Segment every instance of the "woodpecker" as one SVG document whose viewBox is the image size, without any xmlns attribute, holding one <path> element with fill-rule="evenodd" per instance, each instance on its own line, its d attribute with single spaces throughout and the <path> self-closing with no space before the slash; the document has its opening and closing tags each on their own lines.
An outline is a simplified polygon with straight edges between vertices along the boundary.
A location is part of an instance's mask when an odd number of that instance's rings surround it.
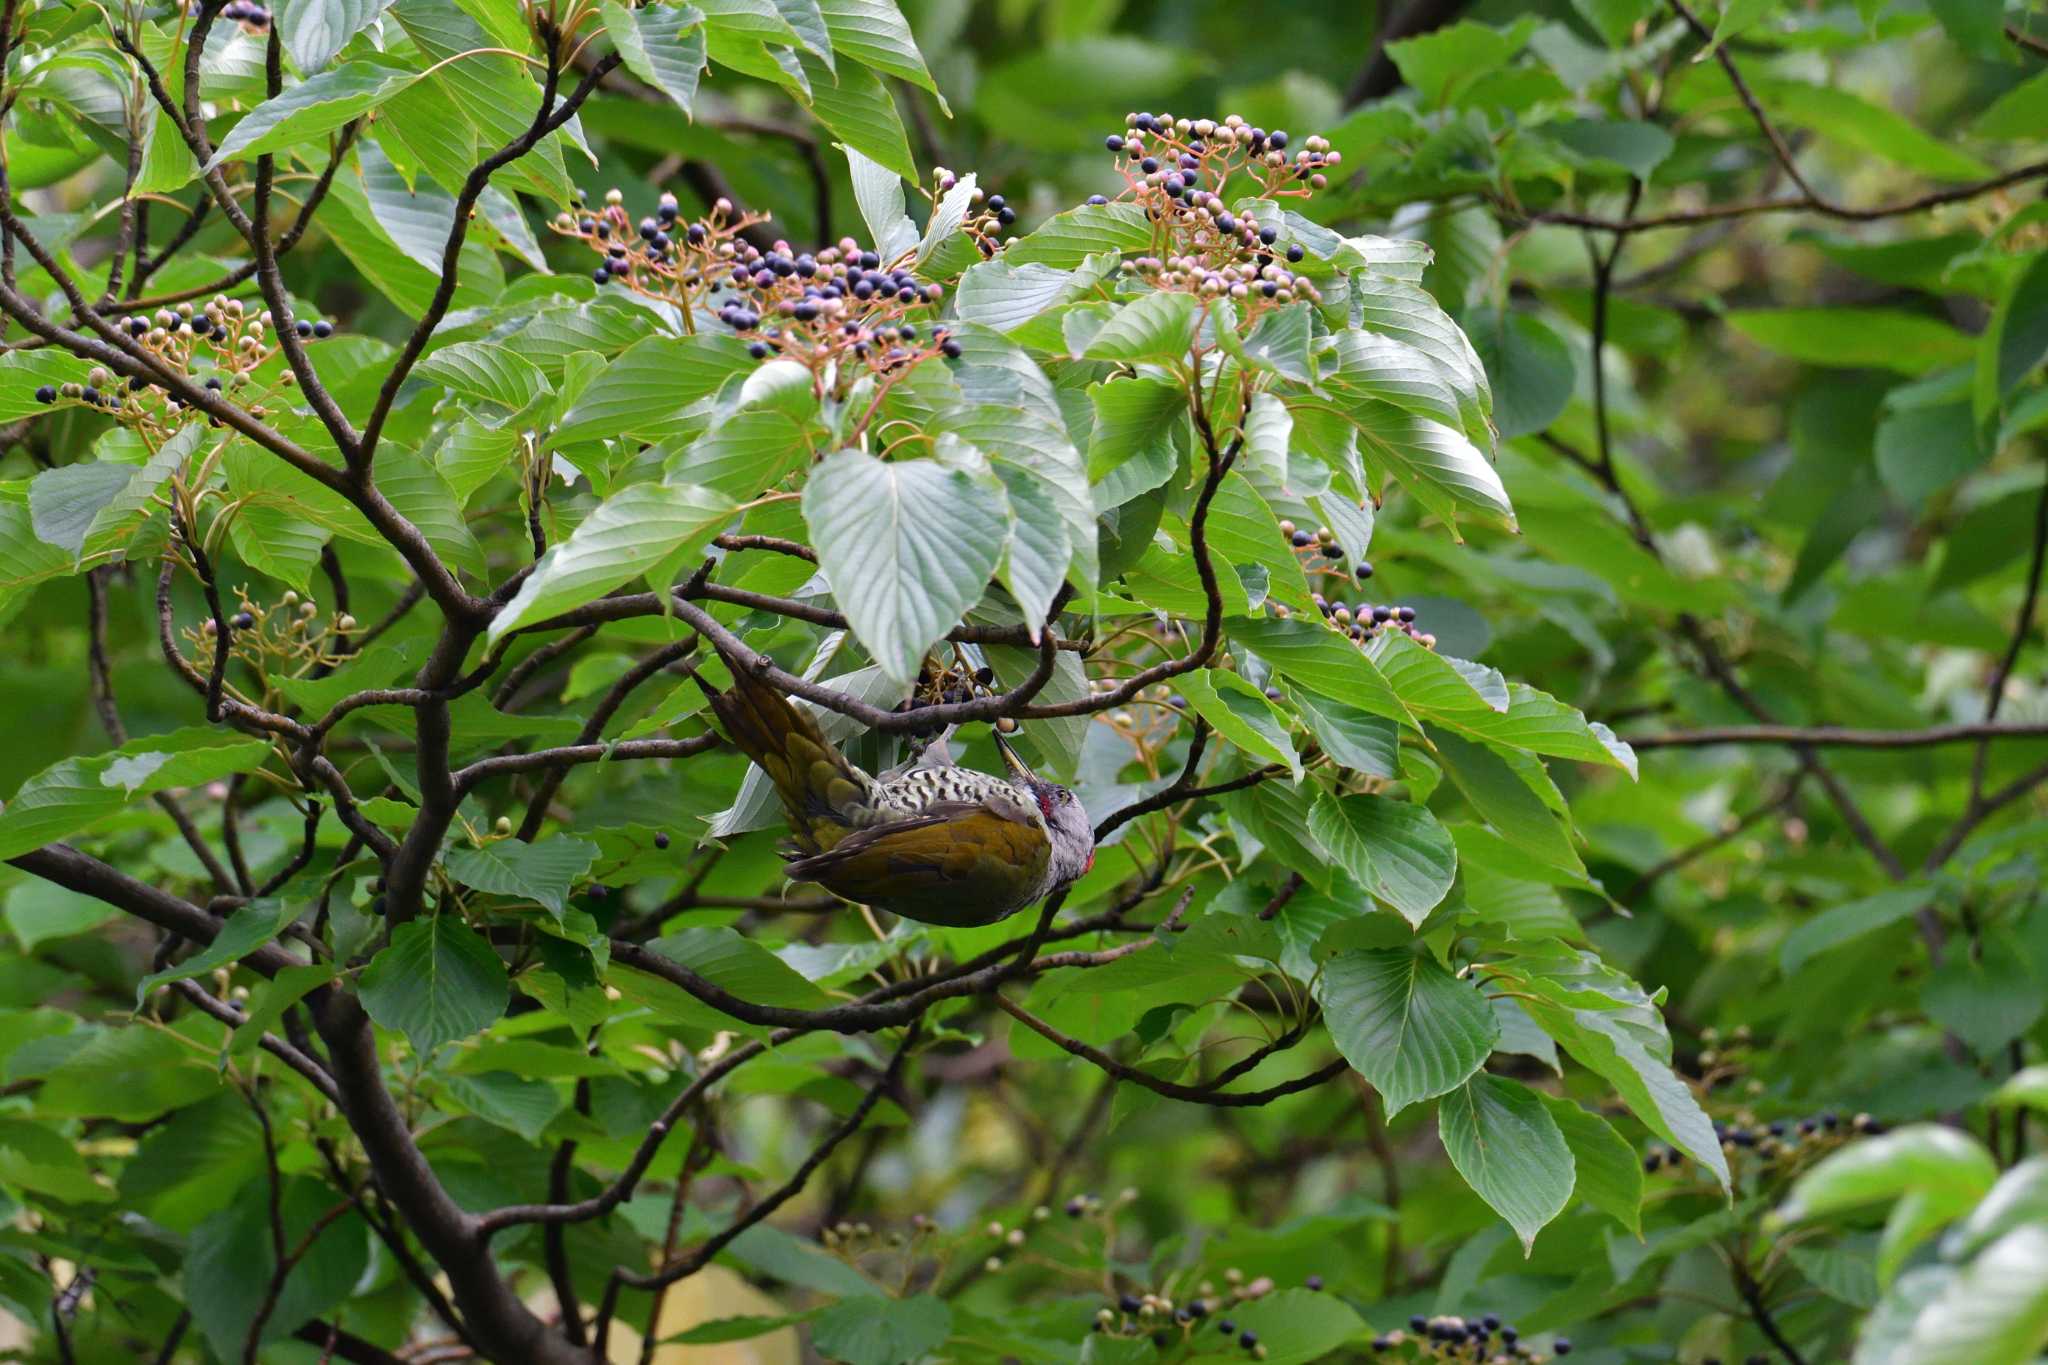
<svg viewBox="0 0 2048 1365">
<path fill-rule="evenodd" d="M 1081 802 L 1068 788 L 1037 778 L 999 732 L 994 737 L 1008 773 L 1001 777 L 953 765 L 915 766 L 876 777 L 853 765 L 821 732 L 812 718 L 742 664 L 728 659 L 735 682 L 729 690 L 719 691 L 693 672 L 727 738 L 764 772 L 783 804 L 794 845 L 785 870 L 792 880 L 814 882 L 838 897 L 926 923 L 957 927 L 990 925 L 1078 880 L 1094 865 L 1094 831 Z"/>
</svg>

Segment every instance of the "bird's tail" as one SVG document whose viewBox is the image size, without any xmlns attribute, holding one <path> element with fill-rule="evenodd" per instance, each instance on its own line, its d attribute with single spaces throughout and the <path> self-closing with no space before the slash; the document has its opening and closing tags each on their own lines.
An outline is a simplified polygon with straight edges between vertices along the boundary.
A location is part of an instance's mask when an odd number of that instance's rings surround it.
<svg viewBox="0 0 2048 1365">
<path fill-rule="evenodd" d="M 793 836 L 804 853 L 814 855 L 831 847 L 848 831 L 843 811 L 865 799 L 872 781 L 848 760 L 820 730 L 815 720 L 729 655 L 725 660 L 734 678 L 733 687 L 720 692 L 692 668 L 688 672 L 706 694 L 711 710 L 730 741 L 761 769 L 782 801 Z"/>
</svg>

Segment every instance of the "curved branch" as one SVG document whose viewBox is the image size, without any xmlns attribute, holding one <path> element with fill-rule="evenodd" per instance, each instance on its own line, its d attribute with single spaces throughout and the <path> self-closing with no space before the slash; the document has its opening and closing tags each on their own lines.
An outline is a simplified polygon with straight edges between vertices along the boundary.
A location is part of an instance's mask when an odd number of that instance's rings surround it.
<svg viewBox="0 0 2048 1365">
<path fill-rule="evenodd" d="M 1224 1082 L 1220 1081 L 1201 1086 L 1189 1086 L 1163 1080 L 1116 1060 L 1095 1047 L 1066 1035 L 997 991 L 993 998 L 1001 1009 L 1068 1053 L 1086 1060 L 1117 1079 L 1131 1082 L 1162 1096 L 1215 1107 L 1259 1107 L 1284 1097 L 1320 1086 L 1350 1070 L 1348 1063 L 1340 1057 L 1316 1071 L 1257 1091 L 1228 1093 L 1212 1088 Z M 1252 1054 L 1259 1061 L 1277 1047 Z"/>
<path fill-rule="evenodd" d="M 1930 726 L 1919 730 L 1874 730 L 1829 726 L 1799 726 L 1772 724 L 1715 727 L 1626 737 L 1625 743 L 1638 750 L 1708 747 L 1718 745 L 1779 745 L 1881 749 L 1905 749 L 1940 746 L 1961 742 L 2048 738 L 2048 722 L 1998 723 L 1991 720 Z"/>
</svg>

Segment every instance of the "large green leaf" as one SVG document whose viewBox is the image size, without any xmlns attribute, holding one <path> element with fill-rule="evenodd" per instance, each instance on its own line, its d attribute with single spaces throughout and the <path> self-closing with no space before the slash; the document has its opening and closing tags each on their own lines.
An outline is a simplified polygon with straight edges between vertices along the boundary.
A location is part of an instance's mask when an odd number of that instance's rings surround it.
<svg viewBox="0 0 2048 1365">
<path fill-rule="evenodd" d="M 611 361 L 579 396 L 552 435 L 557 446 L 636 432 L 651 436 L 666 434 L 686 406 L 717 391 L 732 375 L 755 368 L 744 344 L 733 336 L 706 334 L 689 337 L 651 336 L 635 344 Z"/>
<path fill-rule="evenodd" d="M 353 37 L 374 22 L 392 0 L 279 0 L 271 14 L 294 65 L 302 75 L 310 76 L 324 69 Z"/>
<path fill-rule="evenodd" d="M 1225 740 L 1262 761 L 1287 767 L 1293 780 L 1299 781 L 1302 774 L 1301 762 L 1289 738 L 1285 716 L 1261 692 L 1232 672 L 1190 673 L 1177 682 L 1192 708 Z"/>
<path fill-rule="evenodd" d="M 1542 1097 L 1516 1081 L 1481 1073 L 1443 1096 L 1438 1109 L 1439 1136 L 1455 1167 L 1478 1194 L 1513 1226 L 1527 1253 L 1532 1250 L 1536 1234 L 1566 1207 L 1573 1191 L 1575 1174 L 1573 1153 Z"/>
<path fill-rule="evenodd" d="M 0 858 L 10 858 L 70 836 L 124 810 L 138 798 L 173 788 L 196 786 L 259 767 L 271 753 L 269 741 L 209 727 L 197 727 L 136 739 L 102 754 L 64 759 L 27 779 L 0 811 Z"/>
<path fill-rule="evenodd" d="M 1325 964 L 1319 995 L 1327 1026 L 1342 1055 L 1379 1091 L 1390 1116 L 1414 1102 L 1446 1093 L 1462 1084 L 1482 1066 L 1499 1035 L 1499 1026 L 1482 993 L 1470 982 L 1460 981 L 1426 955 L 1404 949 L 1354 949 L 1337 954 Z"/>
<path fill-rule="evenodd" d="M 419 77 L 411 70 L 358 60 L 313 76 L 252 110 L 221 141 L 206 169 L 211 170 L 230 160 L 250 158 L 299 144 L 333 131 L 379 106 Z"/>
<path fill-rule="evenodd" d="M 690 5 L 657 5 L 634 9 L 615 0 L 604 0 L 605 27 L 628 69 L 638 78 L 664 94 L 686 115 L 691 113 L 707 53 L 703 12 Z"/>
<path fill-rule="evenodd" d="M 427 1057 L 444 1044 L 470 1036 L 502 1016 L 510 999 L 507 969 L 490 943 L 451 912 L 408 921 L 393 932 L 390 943 L 372 959 L 359 980 L 363 1007 L 381 1027 L 404 1034 L 420 1057 Z"/>
<path fill-rule="evenodd" d="M 905 683 L 913 679 L 927 650 L 958 623 L 968 606 L 979 599 L 1002 554 L 1009 533 L 1007 501 L 997 482 L 927 460 L 885 462 L 858 450 L 844 450 L 817 465 L 804 491 L 803 506 L 822 569 L 858 638 L 889 676 Z"/>
<path fill-rule="evenodd" d="M 567 893 L 586 874 L 599 853 L 598 845 L 569 836 L 554 836 L 532 843 L 503 838 L 477 847 L 451 849 L 444 860 L 450 876 L 478 890 L 534 900 L 560 917 L 566 908 Z"/>
<path fill-rule="evenodd" d="M 1932 1195 L 1958 1211 L 1971 1207 L 1989 1191 L 1998 1177 L 1998 1167 L 1984 1147 L 1969 1135 L 1935 1124 L 1918 1124 L 1853 1144 L 1833 1153 L 1798 1178 L 1779 1212 L 1788 1220 L 1821 1217 L 1844 1210 L 1893 1200 L 1910 1193 Z"/>
<path fill-rule="evenodd" d="M 550 548 L 489 628 L 493 643 L 510 631 L 600 597 L 694 546 L 704 544 L 733 515 L 735 504 L 724 495 L 690 484 L 634 484 L 598 506 L 567 540 Z"/>
<path fill-rule="evenodd" d="M 1925 1308 L 1914 1323 L 1906 1350 L 1914 1365 L 2022 1365 L 2037 1360 L 2048 1340 L 2048 1226 L 2032 1225 L 2013 1230 L 1984 1250 L 1943 1293 Z"/>
<path fill-rule="evenodd" d="M 174 967 L 153 972 L 138 983 L 136 990 L 137 1007 L 141 1008 L 150 993 L 161 985 L 202 976 L 220 967 L 227 966 L 275 939 L 303 907 L 277 898 L 267 898 L 250 902 L 230 914 L 213 941 Z"/>
<path fill-rule="evenodd" d="M 1456 878 L 1457 850 L 1448 832 L 1427 809 L 1411 802 L 1370 795 L 1338 797 L 1326 795 L 1316 802 L 1309 819 L 1309 830 L 1355 880 L 1418 927 L 1443 900 Z"/>
<path fill-rule="evenodd" d="M 335 1201 L 334 1191 L 318 1180 L 286 1176 L 277 1202 L 288 1250 L 312 1239 L 271 1303 L 270 1286 L 277 1261 L 268 1201 L 259 1185 L 194 1229 L 184 1259 L 181 1285 L 193 1318 L 222 1360 L 243 1359 L 251 1325 L 260 1310 L 269 1310 L 259 1341 L 284 1339 L 309 1319 L 324 1314 L 350 1297 L 369 1264 L 368 1229 L 352 1210 L 321 1226 Z"/>
<path fill-rule="evenodd" d="M 1729 325 L 1761 346 L 1800 361 L 1832 368 L 1884 368 L 1912 375 L 1972 359 L 1971 340 L 1946 323 L 1921 314 L 1879 308 L 1786 308 L 1782 309 L 1731 311 L 1724 316 Z"/>
<path fill-rule="evenodd" d="M 1569 1099 L 1539 1094 L 1573 1155 L 1577 1196 L 1618 1220 L 1639 1238 L 1642 1232 L 1643 1169 L 1635 1149 L 1606 1120 Z"/>
<path fill-rule="evenodd" d="M 902 1299 L 874 1296 L 847 1297 L 821 1311 L 812 1321 L 813 1344 L 822 1355 L 846 1365 L 903 1365 L 920 1360 L 943 1345 L 952 1330 L 952 1315 L 944 1300 L 925 1294 Z"/>
<path fill-rule="evenodd" d="M 1200 320 L 1200 305 L 1192 294 L 1157 291 L 1144 294 L 1115 311 L 1089 344 L 1084 356 L 1092 360 L 1143 361 L 1177 361 L 1186 358 Z"/>
</svg>

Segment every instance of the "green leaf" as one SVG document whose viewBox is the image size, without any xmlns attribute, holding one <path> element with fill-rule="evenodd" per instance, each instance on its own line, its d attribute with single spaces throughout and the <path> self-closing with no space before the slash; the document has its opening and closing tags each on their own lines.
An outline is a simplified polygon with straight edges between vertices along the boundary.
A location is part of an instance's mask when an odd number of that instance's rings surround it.
<svg viewBox="0 0 2048 1365">
<path fill-rule="evenodd" d="M 1175 432 L 1179 430 L 1188 405 L 1184 390 L 1162 379 L 1120 378 L 1092 386 L 1089 392 L 1095 415 L 1088 455 L 1090 481 L 1097 483 L 1128 459 L 1170 449 Z"/>
<path fill-rule="evenodd" d="M 1470 338 L 1491 382 L 1495 399 L 1493 418 L 1502 439 L 1510 439 L 1542 431 L 1563 414 L 1573 398 L 1576 382 L 1576 363 L 1569 347 L 1553 330 L 1528 312 L 1477 310 L 1466 318 Z"/>
<path fill-rule="evenodd" d="M 1586 871 L 1572 842 L 1568 821 L 1540 763 L 1525 757 L 1513 763 L 1485 745 L 1471 743 L 1438 729 L 1428 733 L 1445 773 L 1481 817 L 1508 842 L 1550 866 L 1583 877 Z M 1544 788 L 1554 795 L 1554 803 L 1543 799 Z"/>
<path fill-rule="evenodd" d="M 392 0 L 281 0 L 271 12 L 292 63 L 302 75 L 310 76 L 325 68 L 351 39 L 375 21 Z"/>
<path fill-rule="evenodd" d="M 1118 309 L 1095 335 L 1084 354 L 1086 359 L 1125 361 L 1178 361 L 1186 359 L 1200 321 L 1200 305 L 1192 294 L 1156 291 L 1144 294 Z"/>
<path fill-rule="evenodd" d="M 393 506 L 424 535 L 432 548 L 450 565 L 481 578 L 489 573 L 484 554 L 462 513 L 460 501 L 451 485 L 435 464 L 409 449 L 387 449 L 378 452 L 377 485 Z"/>
<path fill-rule="evenodd" d="M 1981 467 L 1996 452 L 1990 442 L 1981 438 L 1967 401 L 1886 412 L 1876 431 L 1876 466 L 1885 486 L 1901 503 L 1920 505 L 1931 496 Z"/>
<path fill-rule="evenodd" d="M 2032 139 L 2048 119 L 2048 71 L 2042 71 L 2007 89 L 1975 120 L 1971 130 L 1980 137 L 1996 140 Z"/>
<path fill-rule="evenodd" d="M 1359 433 L 1361 455 L 1380 478 L 1393 477 L 1423 504 L 1455 527 L 1458 510 L 1467 509 L 1513 530 L 1515 523 L 1514 511 L 1500 478 L 1483 452 L 1454 428 L 1378 403 L 1348 413 Z"/>
<path fill-rule="evenodd" d="M 2000 1172 L 1988 1152 L 1971 1136 L 1936 1124 L 1917 1124 L 1854 1143 L 1829 1155 L 1798 1178 L 1778 1213 L 1788 1221 L 1798 1221 L 1893 1200 L 1909 1193 L 1932 1195 L 1959 1213 L 1976 1204 L 1992 1187 Z"/>
<path fill-rule="evenodd" d="M 545 375 L 532 361 L 503 345 L 482 341 L 463 341 L 439 349 L 424 357 L 414 370 L 419 379 L 444 387 L 451 392 L 471 397 L 518 413 L 550 389 Z"/>
<path fill-rule="evenodd" d="M 1338 1295 L 1297 1288 L 1278 1290 L 1230 1307 L 1229 1315 L 1239 1332 L 1253 1332 L 1264 1351 L 1264 1365 L 1308 1365 L 1313 1362 L 1342 1358 L 1345 1346 L 1354 1344 L 1368 1329 L 1355 1311 Z M 1248 1359 L 1247 1354 L 1221 1337 L 1212 1338 L 1229 1353 L 1198 1356 L 1203 1361 Z M 1140 1339 L 1150 1353 L 1141 1360 L 1158 1360 L 1157 1352 Z M 1096 1336 L 1089 1340 L 1115 1340 Z"/>
<path fill-rule="evenodd" d="M 1917 375 L 1973 358 L 1972 340 L 1936 318 L 1892 309 L 1862 307 L 1854 308 L 1790 308 L 1759 310 L 1732 310 L 1723 315 L 1727 324 L 1758 345 L 1805 363 L 1834 368 L 1881 368 Z"/>
<path fill-rule="evenodd" d="M 299 1326 L 347 1301 L 369 1266 L 368 1230 L 353 1210 L 321 1227 L 335 1200 L 334 1192 L 316 1179 L 286 1177 L 278 1201 L 287 1249 L 313 1238 L 284 1281 L 274 1303 L 269 1303 L 269 1289 L 277 1262 L 267 1200 L 258 1188 L 232 1203 L 194 1229 L 184 1254 L 182 1292 L 194 1319 L 221 1360 L 242 1359 L 251 1323 L 264 1306 L 270 1310 L 258 1339 L 267 1343 L 289 1337 Z"/>
<path fill-rule="evenodd" d="M 547 1127 L 566 1107 L 565 1097 L 547 1081 L 526 1079 L 502 1071 L 444 1076 L 440 1081 L 447 1095 L 479 1118 L 519 1135 L 529 1142 L 537 1142 Z"/>
<path fill-rule="evenodd" d="M 2048 1157 L 2035 1156 L 2023 1160 L 2004 1173 L 1993 1188 L 1943 1240 L 1940 1252 L 1946 1260 L 1959 1261 L 1975 1255 L 1984 1247 L 2018 1226 L 2048 1224 Z"/>
<path fill-rule="evenodd" d="M 1468 1184 L 1514 1228 L 1527 1253 L 1532 1252 L 1535 1236 L 1570 1203 L 1575 1177 L 1574 1156 L 1543 1098 L 1518 1082 L 1481 1073 L 1443 1096 L 1438 1109 L 1439 1136 L 1448 1155 Z"/>
<path fill-rule="evenodd" d="M 1319 993 L 1326 1023 L 1341 1054 L 1379 1091 L 1390 1117 L 1412 1103 L 1451 1091 L 1480 1069 L 1499 1035 L 1499 1026 L 1482 993 L 1420 953 L 1399 949 L 1354 950 L 1339 953 L 1326 962 Z"/>
<path fill-rule="evenodd" d="M 1783 80 L 1764 79 L 1753 83 L 1757 96 L 1779 124 L 1807 128 L 1820 135 L 1937 179 L 1964 181 L 1989 177 L 1994 168 L 1958 148 L 1953 141 L 1934 136 L 1895 111 L 1859 97 L 1840 85 L 1823 86 Z"/>
<path fill-rule="evenodd" d="M 596 844 L 568 836 L 554 836 L 531 843 L 509 838 L 494 840 L 479 847 L 450 849 L 444 860 L 450 876 L 477 890 L 533 900 L 552 912 L 558 920 L 564 914 L 568 892 L 588 871 L 600 852 Z"/>
<path fill-rule="evenodd" d="M 1587 161 L 1608 163 L 1626 171 L 1635 178 L 1646 180 L 1670 156 L 1677 143 L 1672 135 L 1656 124 L 1632 120 L 1611 120 L 1572 119 L 1542 125 L 1542 133 Z"/>
<path fill-rule="evenodd" d="M 260 767 L 272 752 L 268 741 L 204 726 L 135 739 L 103 754 L 63 759 L 26 780 L 0 811 L 0 858 L 10 858 L 72 835 L 124 810 L 138 799 L 170 788 L 196 786 Z"/>
<path fill-rule="evenodd" d="M 700 76 L 706 64 L 707 49 L 703 13 L 691 5 L 658 5 L 632 9 L 616 0 L 604 0 L 605 27 L 629 71 L 648 85 L 662 92 L 686 115 L 691 115 Z"/>
<path fill-rule="evenodd" d="M 1727 1185 L 1727 1163 L 1712 1125 L 1690 1088 L 1672 1071 L 1670 1042 L 1654 1006 L 1638 987 L 1588 954 L 1572 954 L 1548 963 L 1515 964 L 1527 972 L 1509 977 L 1528 998 L 1523 1007 L 1573 1058 L 1608 1081 L 1639 1120 Z"/>
<path fill-rule="evenodd" d="M 845 153 L 856 201 L 877 253 L 885 264 L 893 263 L 918 248 L 920 233 L 907 213 L 903 177 L 851 147 L 845 147 Z M 970 317 L 963 311 L 960 315 L 967 320 L 980 321 L 984 319 Z M 960 288 L 964 290 L 967 277 L 963 277 Z"/>
<path fill-rule="evenodd" d="M 1288 734 L 1285 718 L 1259 690 L 1233 673 L 1220 671 L 1199 671 L 1182 676 L 1176 683 L 1192 707 L 1223 739 L 1261 760 L 1286 767 L 1293 781 L 1299 781 L 1303 770 Z"/>
<path fill-rule="evenodd" d="M 1365 331 L 1398 340 L 1425 356 L 1457 398 L 1461 421 L 1446 424 L 1475 441 L 1486 440 L 1493 401 L 1487 376 L 1469 340 L 1432 296 L 1419 286 L 1383 276 L 1360 277 L 1357 295 L 1358 319 Z"/>
<path fill-rule="evenodd" d="M 2030 1029 L 2048 1005 L 2048 993 L 2023 949 L 2009 933 L 1993 930 L 1982 935 L 1976 952 L 1950 953 L 1922 984 L 1921 1001 L 1930 1018 L 1962 1039 L 1980 1057 L 1990 1057 Z"/>
<path fill-rule="evenodd" d="M 1296 618 L 1248 617 L 1230 619 L 1227 624 L 1231 638 L 1248 648 L 1290 682 L 1324 697 L 1390 720 L 1407 721 L 1411 717 L 1387 679 L 1369 657 L 1340 632 L 1324 624 Z"/>
<path fill-rule="evenodd" d="M 927 1293 L 903 1299 L 874 1296 L 848 1297 L 821 1310 L 812 1321 L 812 1342 L 818 1353 L 847 1365 L 907 1365 L 935 1351 L 945 1343 L 952 1330 L 952 1314 L 944 1301 Z"/>
<path fill-rule="evenodd" d="M 938 96 L 941 114 L 951 114 L 918 49 L 909 26 L 893 0 L 818 0 L 817 8 L 823 18 L 834 51 L 883 73 L 897 76 Z"/>
<path fill-rule="evenodd" d="M 1352 772 L 1390 779 L 1397 775 L 1399 761 L 1399 728 L 1393 721 L 1303 688 L 1289 690 L 1289 697 L 1297 714 L 1308 726 L 1325 752 L 1336 762 Z"/>
<path fill-rule="evenodd" d="M 44 1074 L 36 1100 L 37 1117 L 94 1117 L 141 1123 L 218 1093 L 222 1081 L 187 1042 L 169 1032 L 132 1028 L 105 1031 L 92 1035 Z"/>
<path fill-rule="evenodd" d="M 370 961 L 359 982 L 363 1008 L 380 1027 L 404 1034 L 423 1060 L 443 1045 L 470 1036 L 502 1017 L 509 1002 L 509 980 L 504 964 L 490 944 L 451 912 L 413 920 L 396 928 L 389 944 Z"/>
<path fill-rule="evenodd" d="M 1830 1297 L 1854 1307 L 1867 1310 L 1876 1305 L 1880 1291 L 1870 1256 L 1842 1249 L 1805 1246 L 1790 1246 L 1788 1256 L 1806 1278 Z"/>
<path fill-rule="evenodd" d="M 141 1008 L 149 995 L 160 986 L 176 981 L 195 978 L 236 962 L 276 938 L 281 931 L 293 921 L 304 907 L 275 897 L 257 900 L 235 909 L 222 926 L 212 942 L 174 967 L 154 972 L 142 979 L 136 987 L 137 1009 Z"/>
<path fill-rule="evenodd" d="M 1796 925 L 1779 946 L 1779 968 L 1785 976 L 1794 976 L 1812 959 L 1884 927 L 1905 920 L 1931 901 L 1926 889 L 1898 888 L 1834 906 Z"/>
<path fill-rule="evenodd" d="M 313 76 L 251 110 L 222 140 L 205 169 L 210 171 L 231 160 L 248 159 L 303 143 L 333 131 L 376 108 L 418 78 L 414 71 L 358 60 Z"/>
<path fill-rule="evenodd" d="M 1527 40 L 1527 31 L 1519 27 L 1505 32 L 1469 19 L 1436 30 L 1385 44 L 1385 49 L 1406 82 L 1418 92 L 1425 107 L 1438 107 L 1455 102 L 1455 98 L 1485 76 L 1505 65 Z"/>
<path fill-rule="evenodd" d="M 634 484 L 598 506 L 565 541 L 549 548 L 513 598 L 492 622 L 488 639 L 493 643 L 517 627 L 547 618 L 600 597 L 692 547 L 705 543 L 734 514 L 735 504 L 724 495 L 690 484 Z"/>
<path fill-rule="evenodd" d="M 1387 404 L 1456 430 L 1464 429 L 1465 415 L 1451 380 L 1436 361 L 1408 341 L 1351 327 L 1335 335 L 1320 378 L 1326 387 L 1355 399 L 1353 405 Z"/>
<path fill-rule="evenodd" d="M 2048 1113 L 2048 1065 L 2038 1064 L 2026 1067 L 2010 1076 L 1992 1095 L 1989 1102 L 1995 1105 L 2020 1105 Z"/>
<path fill-rule="evenodd" d="M 2024 272 L 2001 301 L 1978 348 L 1978 378 L 1975 409 L 1981 419 L 2006 404 L 2014 392 L 2048 356 L 2048 252 L 2036 252 Z"/>
<path fill-rule="evenodd" d="M 909 180 L 919 178 L 893 95 L 875 74 L 865 66 L 839 62 L 836 72 L 821 60 L 805 53 L 797 56 L 811 89 L 809 104 L 812 112 L 841 142 Z"/>
<path fill-rule="evenodd" d="M 1419 926 L 1448 893 L 1456 876 L 1457 854 L 1450 835 L 1427 809 L 1411 802 L 1370 795 L 1339 797 L 1325 795 L 1316 802 L 1309 819 L 1309 830 L 1359 884 L 1392 907 L 1412 925 Z"/>
<path fill-rule="evenodd" d="M 650 436 L 666 435 L 684 407 L 717 391 L 732 375 L 753 370 L 757 363 L 748 356 L 744 343 L 730 335 L 701 334 L 691 337 L 652 336 L 632 345 L 608 364 L 563 417 L 552 438 L 558 448 L 580 441 L 639 433 Z"/>
<path fill-rule="evenodd" d="M 2034 1225 L 2015 1229 L 1984 1250 L 1953 1283 L 1919 1314 L 1905 1350 L 1915 1365 L 2024 1365 L 2037 1359 L 2048 1340 L 2048 1226 Z"/>
<path fill-rule="evenodd" d="M 1152 243 L 1152 230 L 1142 205 L 1127 201 L 1115 201 L 1099 205 L 1084 205 L 1054 215 L 1030 233 L 1011 241 L 1000 258 L 1016 268 L 1035 263 L 1062 269 L 1078 268 L 1088 257 L 1104 253 L 1116 255 L 1148 249 Z"/>
<path fill-rule="evenodd" d="M 1538 1093 L 1572 1153 L 1575 1173 L 1575 1195 L 1618 1220 L 1638 1238 L 1642 1236 L 1642 1203 L 1644 1184 L 1641 1162 L 1633 1147 L 1604 1119 L 1569 1099 Z"/>
<path fill-rule="evenodd" d="M 137 472 L 133 466 L 116 461 L 96 460 L 65 465 L 43 471 L 31 482 L 29 500 L 32 525 L 37 538 L 76 557 L 80 554 L 89 528 L 99 513 L 129 487 Z"/>
<path fill-rule="evenodd" d="M 721 988 L 755 1003 L 791 1008 L 819 1009 L 831 1001 L 817 986 L 765 948 L 730 928 L 702 926 L 682 930 L 651 943 L 653 951 L 686 967 Z"/>
<path fill-rule="evenodd" d="M 914 679 L 926 652 L 955 625 L 981 595 L 1002 554 L 1009 530 L 1006 500 L 999 484 L 928 460 L 882 461 L 861 451 L 845 449 L 816 466 L 803 494 L 803 510 L 822 569 L 856 635 L 888 676 L 904 683 Z"/>
</svg>

